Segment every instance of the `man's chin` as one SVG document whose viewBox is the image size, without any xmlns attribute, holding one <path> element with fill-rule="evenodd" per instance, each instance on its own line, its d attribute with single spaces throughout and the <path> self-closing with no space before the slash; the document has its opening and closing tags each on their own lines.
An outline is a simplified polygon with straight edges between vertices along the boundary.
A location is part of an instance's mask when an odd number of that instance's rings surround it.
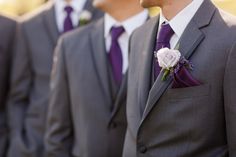
<svg viewBox="0 0 236 157">
<path fill-rule="evenodd" d="M 143 8 L 148 8 L 156 6 L 154 5 L 153 5 L 149 2 L 146 1 L 148 0 L 140 0 L 140 3 Z"/>
<path fill-rule="evenodd" d="M 147 8 L 148 7 L 146 3 L 145 4 L 144 0 L 140 0 L 140 3 L 142 7 Z"/>
<path fill-rule="evenodd" d="M 103 7 L 104 3 L 102 0 L 93 0 L 93 4 L 92 2 L 93 6 L 94 7 L 98 9 L 101 9 Z"/>
</svg>

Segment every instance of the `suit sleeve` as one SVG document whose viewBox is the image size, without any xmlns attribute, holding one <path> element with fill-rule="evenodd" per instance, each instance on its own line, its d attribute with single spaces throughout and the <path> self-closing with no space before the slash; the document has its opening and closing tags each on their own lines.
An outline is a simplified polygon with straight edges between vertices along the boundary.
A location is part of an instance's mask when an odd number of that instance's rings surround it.
<svg viewBox="0 0 236 157">
<path fill-rule="evenodd" d="M 8 108 L 8 117 L 9 125 L 11 132 L 11 136 L 13 139 L 16 134 L 20 134 L 23 130 L 24 122 L 29 102 L 29 97 L 30 93 L 29 92 L 31 87 L 32 81 L 32 76 L 29 52 L 27 48 L 26 37 L 23 28 L 22 24 L 19 24 L 17 28 L 15 45 L 13 55 L 12 65 L 11 69 L 10 90 L 7 106 Z"/>
<path fill-rule="evenodd" d="M 225 110 L 226 128 L 227 138 L 229 154 L 229 157 L 235 157 L 236 155 L 236 43 L 231 50 L 230 54 L 229 54 L 227 63 L 226 68 L 224 80 L 224 98 Z"/>
<path fill-rule="evenodd" d="M 73 138 L 72 125 L 70 113 L 69 87 L 68 82 L 66 71 L 66 65 L 62 39 L 60 39 L 58 45 L 55 50 L 54 62 L 51 79 L 50 86 L 50 98 L 48 111 L 47 122 L 46 133 L 45 137 L 46 157 L 71 157 Z"/>
</svg>

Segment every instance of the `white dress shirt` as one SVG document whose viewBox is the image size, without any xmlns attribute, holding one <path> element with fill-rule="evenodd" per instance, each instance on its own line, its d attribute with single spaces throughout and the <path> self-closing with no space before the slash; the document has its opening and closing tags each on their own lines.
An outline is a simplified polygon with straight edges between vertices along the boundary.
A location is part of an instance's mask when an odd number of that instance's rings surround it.
<svg viewBox="0 0 236 157">
<path fill-rule="evenodd" d="M 86 2 L 86 0 L 72 0 L 69 4 L 64 0 L 54 0 L 55 2 L 55 9 L 56 21 L 58 28 L 59 31 L 62 32 L 63 32 L 64 28 L 64 21 L 67 15 L 67 14 L 64 9 L 66 6 L 70 5 L 73 9 L 73 12 L 71 14 L 71 19 L 74 27 L 76 27 L 78 26 L 81 12 L 82 12 Z"/>
<path fill-rule="evenodd" d="M 145 10 L 140 13 L 128 19 L 121 23 L 115 20 L 114 18 L 107 14 L 105 14 L 105 22 L 104 20 L 105 25 L 105 29 L 104 33 L 106 48 L 108 54 L 111 46 L 111 38 L 110 31 L 113 26 L 117 27 L 122 26 L 125 30 L 125 32 L 119 37 L 118 42 L 120 46 L 122 53 L 123 64 L 122 69 L 122 73 L 125 74 L 128 68 L 128 63 L 129 65 L 128 58 L 128 49 L 129 39 L 133 31 L 138 27 L 145 23 L 145 22 L 148 18 L 148 12 L 149 11 Z"/>
<path fill-rule="evenodd" d="M 159 29 L 160 31 L 161 25 L 161 24 L 165 22 L 169 24 L 173 30 L 175 34 L 171 37 L 170 42 L 170 48 L 173 49 L 175 48 L 179 40 L 187 26 L 200 7 L 204 0 L 194 0 L 180 12 L 173 18 L 169 21 L 165 18 L 162 12 L 160 12 Z"/>
</svg>

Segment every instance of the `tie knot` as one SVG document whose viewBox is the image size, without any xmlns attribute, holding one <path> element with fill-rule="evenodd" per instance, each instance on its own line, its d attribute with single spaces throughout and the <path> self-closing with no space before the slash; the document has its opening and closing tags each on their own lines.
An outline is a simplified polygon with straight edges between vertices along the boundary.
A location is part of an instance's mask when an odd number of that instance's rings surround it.
<svg viewBox="0 0 236 157">
<path fill-rule="evenodd" d="M 117 27 L 112 27 L 111 30 L 111 34 L 112 40 L 117 40 L 120 36 L 125 30 L 123 27 L 124 26 L 121 26 Z"/>
<path fill-rule="evenodd" d="M 170 25 L 168 24 L 162 24 L 161 27 L 158 38 L 158 41 L 161 42 L 165 43 L 169 42 L 174 33 L 174 32 Z"/>
<path fill-rule="evenodd" d="M 73 8 L 71 6 L 67 6 L 63 9 L 66 11 L 67 15 L 69 15 L 73 12 Z"/>
</svg>

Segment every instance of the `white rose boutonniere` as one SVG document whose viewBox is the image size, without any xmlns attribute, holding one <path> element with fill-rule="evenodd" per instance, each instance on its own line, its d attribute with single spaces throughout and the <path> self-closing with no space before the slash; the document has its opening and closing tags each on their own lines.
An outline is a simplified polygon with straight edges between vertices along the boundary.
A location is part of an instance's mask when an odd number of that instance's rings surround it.
<svg viewBox="0 0 236 157">
<path fill-rule="evenodd" d="M 91 21 L 92 15 L 92 13 L 87 10 L 86 10 L 82 11 L 82 12 L 80 16 L 79 25 L 82 26 L 87 24 Z"/>
<path fill-rule="evenodd" d="M 156 57 L 160 67 L 163 69 L 164 69 L 164 73 L 162 77 L 162 81 L 165 81 L 167 77 L 169 74 L 174 72 L 176 66 L 177 66 L 181 59 L 181 53 L 177 50 L 172 50 L 168 48 L 163 48 L 159 50 L 160 51 L 155 52 L 155 57 Z"/>
<path fill-rule="evenodd" d="M 165 69 L 169 69 L 174 67 L 179 62 L 181 55 L 181 53 L 177 50 L 171 50 L 167 48 L 162 48 L 164 49 L 160 49 L 156 55 L 160 66 L 161 67 Z"/>
</svg>

